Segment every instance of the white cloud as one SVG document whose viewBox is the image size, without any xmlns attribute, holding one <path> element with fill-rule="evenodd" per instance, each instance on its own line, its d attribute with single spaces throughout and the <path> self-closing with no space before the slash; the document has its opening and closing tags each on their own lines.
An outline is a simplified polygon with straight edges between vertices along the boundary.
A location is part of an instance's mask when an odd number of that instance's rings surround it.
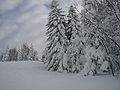
<svg viewBox="0 0 120 90">
<path fill-rule="evenodd" d="M 15 29 L 18 27 L 15 25 L 7 24 L 7 26 L 1 27 L 0 28 L 0 40 L 4 39 L 7 35 L 8 37 L 10 33 L 11 34 L 14 30 Z"/>
<path fill-rule="evenodd" d="M 2 0 L 1 2 L 3 3 L 0 3 L 0 10 L 4 11 L 5 10 L 11 10 L 15 8 L 18 4 L 19 2 L 20 4 L 21 0 Z"/>
</svg>

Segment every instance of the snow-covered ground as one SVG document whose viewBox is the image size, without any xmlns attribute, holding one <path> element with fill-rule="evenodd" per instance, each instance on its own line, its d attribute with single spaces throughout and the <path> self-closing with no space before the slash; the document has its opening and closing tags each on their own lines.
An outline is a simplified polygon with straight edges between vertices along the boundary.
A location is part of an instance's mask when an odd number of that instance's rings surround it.
<svg viewBox="0 0 120 90">
<path fill-rule="evenodd" d="M 120 90 L 120 79 L 117 80 L 117 79 L 110 76 L 91 76 L 85 77 L 81 76 L 78 74 L 69 74 L 53 72 L 49 72 L 44 70 L 43 67 L 42 63 L 35 61 L 37 62 L 32 62 L 33 61 L 29 62 L 1 62 L 0 65 L 0 90 Z"/>
</svg>

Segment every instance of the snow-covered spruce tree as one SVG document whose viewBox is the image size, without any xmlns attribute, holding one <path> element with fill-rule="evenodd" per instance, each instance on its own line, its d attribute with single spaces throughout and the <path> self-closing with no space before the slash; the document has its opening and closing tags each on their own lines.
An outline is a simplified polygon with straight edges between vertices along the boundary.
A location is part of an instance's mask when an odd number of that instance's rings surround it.
<svg viewBox="0 0 120 90">
<path fill-rule="evenodd" d="M 47 70 L 58 71 L 62 72 L 65 68 L 64 69 L 65 62 L 64 60 L 66 59 L 63 58 L 65 54 L 63 53 L 66 53 L 66 49 L 67 45 L 66 46 L 67 38 L 65 34 L 65 21 L 64 16 L 66 15 L 61 14 L 64 12 L 59 8 L 58 7 L 58 2 L 54 0 L 53 0 L 51 5 L 51 9 L 52 9 L 50 13 L 49 14 L 48 22 L 47 27 L 48 27 L 47 32 L 48 40 L 47 38 L 48 44 L 46 50 L 45 50 L 46 52 L 44 56 L 45 56 L 43 62 L 45 63 L 46 67 Z"/>
<path fill-rule="evenodd" d="M 82 39 L 83 39 L 81 27 L 80 29 L 80 19 L 76 11 L 74 6 L 71 5 L 67 16 L 68 18 L 67 28 L 66 31 L 66 35 L 68 39 L 70 44 L 69 45 L 67 50 L 68 58 L 68 71 L 70 72 L 74 72 L 78 73 L 81 69 L 82 63 L 81 59 L 83 47 L 84 47 Z"/>
<path fill-rule="evenodd" d="M 84 9 L 81 14 L 82 18 L 82 22 L 89 32 L 89 37 L 88 42 L 91 42 L 92 38 L 94 41 L 94 39 L 99 41 L 99 45 L 97 46 L 100 46 L 105 49 L 103 50 L 105 51 L 107 56 L 109 56 L 109 58 L 110 58 L 108 62 L 110 63 L 110 69 L 112 73 L 113 77 L 114 75 L 114 71 L 117 69 L 115 68 L 120 69 L 120 66 L 119 59 L 115 59 L 114 56 L 116 52 L 117 57 L 118 56 L 119 56 L 120 45 L 119 44 L 115 39 L 115 38 L 120 36 L 119 34 L 120 26 L 119 28 L 120 24 L 119 16 L 120 16 L 118 12 L 120 12 L 120 11 L 119 7 L 120 3 L 118 0 L 83 0 L 83 5 Z M 114 54 L 113 54 L 111 49 L 116 47 L 116 49 Z M 90 43 L 93 44 L 96 48 L 96 44 L 95 43 Z"/>
</svg>

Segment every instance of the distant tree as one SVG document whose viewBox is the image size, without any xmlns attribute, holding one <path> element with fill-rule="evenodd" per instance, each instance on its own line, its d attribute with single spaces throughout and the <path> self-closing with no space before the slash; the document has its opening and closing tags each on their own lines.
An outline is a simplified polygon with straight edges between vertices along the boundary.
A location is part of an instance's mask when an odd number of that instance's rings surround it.
<svg viewBox="0 0 120 90">
<path fill-rule="evenodd" d="M 17 49 L 15 48 L 11 49 L 9 51 L 9 61 L 17 61 L 18 53 Z"/>
<path fill-rule="evenodd" d="M 29 51 L 29 47 L 27 43 L 24 43 L 24 45 L 23 43 L 21 47 L 18 51 L 18 60 L 23 61 L 21 60 L 25 61 L 23 60 L 28 60 Z"/>
<path fill-rule="evenodd" d="M 38 60 L 38 54 L 36 50 L 34 50 L 32 43 L 31 46 L 29 48 L 28 60 L 32 60 L 33 61 Z"/>
<path fill-rule="evenodd" d="M 23 61 L 30 60 L 34 60 L 32 61 L 37 60 L 38 60 L 38 54 L 36 50 L 34 50 L 33 45 L 29 46 L 27 43 L 23 43 L 25 44 L 22 44 L 20 49 L 18 51 L 18 60 Z"/>
<path fill-rule="evenodd" d="M 9 48 L 8 46 L 6 50 L 4 54 L 3 52 L 2 61 L 9 61 Z"/>
<path fill-rule="evenodd" d="M 19 49 L 13 48 L 11 48 L 11 49 L 7 47 L 6 51 L 0 54 L 0 61 L 24 61 L 28 60 L 35 61 L 39 60 L 38 57 L 38 52 L 34 49 L 32 43 L 30 47 L 27 43 L 23 43 Z"/>
<path fill-rule="evenodd" d="M 3 53 L 1 53 L 0 56 L 0 61 L 4 60 L 3 59 Z"/>
<path fill-rule="evenodd" d="M 18 53 L 16 48 L 9 49 L 8 46 L 6 50 L 4 53 L 1 53 L 1 60 L 4 61 L 17 61 L 17 57 Z"/>
</svg>

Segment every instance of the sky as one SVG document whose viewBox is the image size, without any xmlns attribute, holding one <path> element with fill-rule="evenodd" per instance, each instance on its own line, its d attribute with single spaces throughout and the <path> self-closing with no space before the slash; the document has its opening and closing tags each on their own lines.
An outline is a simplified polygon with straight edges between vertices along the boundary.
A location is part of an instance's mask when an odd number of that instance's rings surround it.
<svg viewBox="0 0 120 90">
<path fill-rule="evenodd" d="M 0 0 L 0 52 L 4 51 L 8 45 L 10 48 L 17 47 L 21 47 L 19 46 L 23 43 L 27 43 L 30 44 L 32 43 L 35 48 L 36 49 L 41 53 L 44 49 L 46 45 L 46 40 L 47 38 L 45 34 L 47 27 L 46 27 L 48 15 L 49 11 L 50 13 L 50 8 L 51 0 Z M 67 10 L 71 4 L 75 1 L 79 3 L 80 0 L 58 0 L 59 2 L 60 7 L 62 7 L 64 11 L 68 11 Z"/>
</svg>

